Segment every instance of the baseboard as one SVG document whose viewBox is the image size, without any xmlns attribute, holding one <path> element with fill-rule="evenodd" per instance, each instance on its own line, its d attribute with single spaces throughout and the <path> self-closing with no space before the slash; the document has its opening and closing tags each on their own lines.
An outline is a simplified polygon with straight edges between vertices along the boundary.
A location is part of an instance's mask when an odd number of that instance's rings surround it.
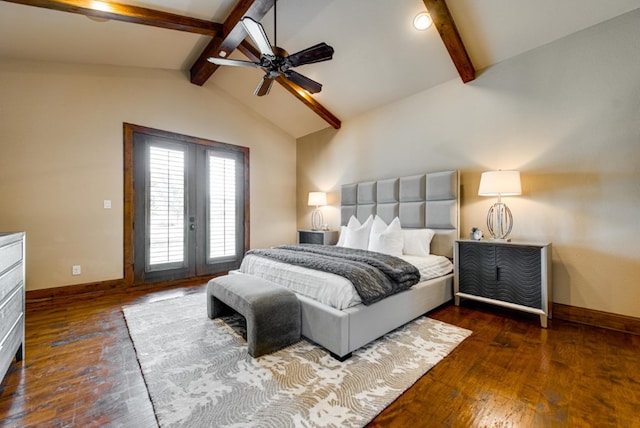
<svg viewBox="0 0 640 428">
<path fill-rule="evenodd" d="M 640 318 L 633 317 L 611 313 L 557 303 L 553 303 L 553 317 L 559 319 L 623 332 L 640 335 Z"/>
<path fill-rule="evenodd" d="M 119 290 L 135 287 L 138 289 L 145 287 L 155 290 L 163 288 L 179 286 L 194 285 L 200 283 L 205 283 L 217 274 L 204 277 L 197 277 L 152 284 L 138 284 L 136 285 L 128 284 L 123 280 L 112 280 L 66 286 L 35 290 L 26 291 L 26 303 L 52 300 L 58 298 L 66 298 L 76 296 L 98 294 L 104 294 L 110 291 Z"/>
</svg>

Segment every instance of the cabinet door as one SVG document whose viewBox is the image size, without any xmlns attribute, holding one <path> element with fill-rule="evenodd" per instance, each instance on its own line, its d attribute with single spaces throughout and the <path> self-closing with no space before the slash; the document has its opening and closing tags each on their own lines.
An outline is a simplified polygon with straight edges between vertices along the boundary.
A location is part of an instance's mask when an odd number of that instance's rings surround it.
<svg viewBox="0 0 640 428">
<path fill-rule="evenodd" d="M 489 298 L 496 298 L 498 287 L 495 266 L 495 246 L 490 245 L 461 242 L 459 244 L 459 256 L 460 260 L 459 269 L 459 291 L 467 294 Z"/>
<path fill-rule="evenodd" d="M 496 258 L 496 273 L 499 284 L 500 296 L 495 298 L 509 302 L 539 309 L 542 309 L 541 286 L 541 256 L 539 248 L 524 247 L 497 246 L 495 254 Z"/>
<path fill-rule="evenodd" d="M 459 253 L 461 262 L 459 268 L 459 291 L 468 294 L 530 307 L 538 309 L 542 309 L 541 286 L 541 256 L 538 248 L 501 245 L 480 244 L 461 242 L 459 246 Z"/>
</svg>

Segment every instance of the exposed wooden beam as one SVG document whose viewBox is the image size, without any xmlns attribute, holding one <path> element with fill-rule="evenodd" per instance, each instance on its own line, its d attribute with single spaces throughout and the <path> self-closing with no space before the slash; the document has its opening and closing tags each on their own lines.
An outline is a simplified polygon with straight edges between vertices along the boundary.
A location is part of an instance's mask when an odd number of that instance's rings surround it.
<svg viewBox="0 0 640 428">
<path fill-rule="evenodd" d="M 438 31 L 463 82 L 466 83 L 475 79 L 475 70 L 460 36 L 454 21 L 444 0 L 423 0 L 424 3 Z"/>
<path fill-rule="evenodd" d="M 340 129 L 341 125 L 341 121 L 333 114 L 321 104 L 314 99 L 310 94 L 300 87 L 282 76 L 279 76 L 276 81 L 287 90 L 335 129 Z M 260 54 L 252 45 L 245 41 L 244 41 L 238 46 L 238 50 L 242 52 L 250 60 L 256 62 L 260 60 Z"/>
<path fill-rule="evenodd" d="M 197 85 L 203 85 L 216 70 L 218 66 L 209 62 L 207 58 L 219 56 L 220 51 L 225 52 L 228 57 L 246 37 L 246 33 L 240 21 L 244 16 L 248 16 L 259 22 L 274 5 L 274 0 L 240 0 L 228 16 L 223 25 L 223 33 L 219 37 L 215 38 L 210 42 L 190 69 L 190 74 L 191 82 Z"/>
<path fill-rule="evenodd" d="M 221 24 L 166 12 L 108 1 L 74 0 L 3 0 L 9 2 L 80 14 L 88 16 L 134 23 L 163 28 L 211 36 L 213 37 L 222 33 L 223 29 Z"/>
<path fill-rule="evenodd" d="M 340 129 L 341 125 L 341 121 L 327 109 L 313 98 L 312 98 L 310 94 L 300 87 L 280 75 L 276 80 L 276 81 L 297 98 L 301 101 L 330 125 L 335 129 Z"/>
</svg>

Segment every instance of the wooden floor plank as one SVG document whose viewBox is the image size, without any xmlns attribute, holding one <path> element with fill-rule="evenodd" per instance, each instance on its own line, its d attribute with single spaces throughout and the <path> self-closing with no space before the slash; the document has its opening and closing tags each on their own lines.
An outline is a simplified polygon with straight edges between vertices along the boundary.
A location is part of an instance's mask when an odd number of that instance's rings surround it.
<svg viewBox="0 0 640 428">
<path fill-rule="evenodd" d="M 473 334 L 371 422 L 371 427 L 576 427 L 587 426 L 610 427 L 640 427 L 640 337 L 552 319 L 549 329 L 540 329 L 537 317 L 466 301 L 461 307 L 447 305 L 432 312 L 430 317 L 472 330 Z M 121 309 L 123 305 L 155 301 L 203 291 L 203 285 L 166 288 L 138 288 L 29 303 L 26 316 L 26 362 L 24 366 L 14 363 L 0 386 L 0 427 L 59 426 L 99 427 L 104 426 L 156 427 L 157 423 Z"/>
</svg>

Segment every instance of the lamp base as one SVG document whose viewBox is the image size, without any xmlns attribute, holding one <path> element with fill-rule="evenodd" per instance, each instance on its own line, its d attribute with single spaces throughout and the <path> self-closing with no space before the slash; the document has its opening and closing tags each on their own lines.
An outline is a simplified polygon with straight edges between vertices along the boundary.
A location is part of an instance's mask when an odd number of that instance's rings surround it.
<svg viewBox="0 0 640 428">
<path fill-rule="evenodd" d="M 500 240 L 508 242 L 507 237 L 511 232 L 513 224 L 513 219 L 512 214 L 507 205 L 501 202 L 497 202 L 489 209 L 487 216 L 487 226 L 493 240 Z"/>
<path fill-rule="evenodd" d="M 323 223 L 323 216 L 321 210 L 317 207 L 312 213 L 311 219 L 312 221 L 312 230 L 314 231 L 321 230 Z"/>
</svg>

